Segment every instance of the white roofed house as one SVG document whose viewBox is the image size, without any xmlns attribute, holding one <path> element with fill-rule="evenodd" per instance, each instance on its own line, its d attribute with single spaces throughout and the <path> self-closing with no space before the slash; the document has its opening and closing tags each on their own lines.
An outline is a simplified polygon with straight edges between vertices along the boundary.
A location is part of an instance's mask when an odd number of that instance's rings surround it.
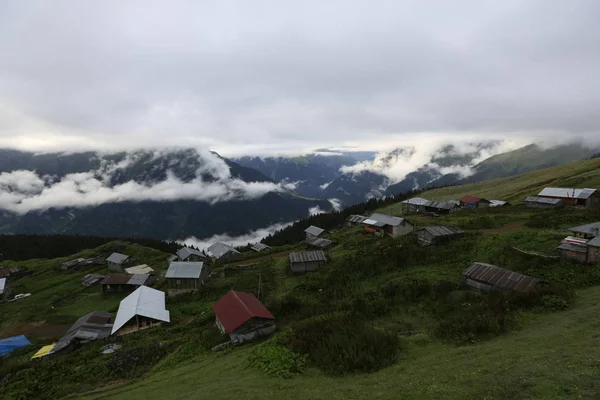
<svg viewBox="0 0 600 400">
<path fill-rule="evenodd" d="M 106 260 L 109 271 L 110 270 L 118 272 L 124 272 L 124 269 L 131 266 L 135 263 L 135 259 L 127 255 L 115 252 L 110 255 Z"/>
<path fill-rule="evenodd" d="M 8 298 L 10 294 L 10 288 L 9 283 L 7 278 L 0 278 L 0 300 L 2 300 Z"/>
<path fill-rule="evenodd" d="M 383 236 L 383 234 L 387 234 L 393 237 L 398 237 L 414 232 L 414 226 L 404 218 L 396 217 L 384 214 L 375 213 L 363 221 L 365 227 L 365 231 L 377 234 L 378 235 Z"/>
<path fill-rule="evenodd" d="M 241 254 L 232 246 L 222 242 L 217 242 L 210 246 L 207 250 L 208 255 L 212 258 L 216 260 L 222 260 L 234 257 Z"/>
<path fill-rule="evenodd" d="M 174 296 L 180 294 L 194 292 L 198 290 L 203 286 L 205 281 L 208 277 L 208 270 L 203 262 L 172 262 L 165 276 L 167 283 L 167 292 L 169 296 Z"/>
<path fill-rule="evenodd" d="M 156 326 L 166 322 L 170 322 L 170 313 L 165 307 L 165 293 L 161 291 L 144 286 L 143 285 L 121 301 L 112 329 L 111 335 L 117 333 L 121 335 Z"/>
<path fill-rule="evenodd" d="M 315 226 L 310 225 L 305 231 L 306 235 L 306 241 L 311 241 L 319 237 L 324 231 L 325 230 Z"/>
<path fill-rule="evenodd" d="M 600 204 L 600 194 L 597 189 L 589 188 L 569 188 L 545 187 L 537 196 L 537 197 L 553 199 L 558 199 L 568 205 L 574 205 L 588 207 L 594 206 Z"/>
</svg>

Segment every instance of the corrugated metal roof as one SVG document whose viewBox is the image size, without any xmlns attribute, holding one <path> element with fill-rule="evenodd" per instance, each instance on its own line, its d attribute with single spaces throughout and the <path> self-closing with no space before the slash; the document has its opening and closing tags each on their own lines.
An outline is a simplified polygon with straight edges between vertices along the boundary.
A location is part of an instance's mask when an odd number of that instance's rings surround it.
<svg viewBox="0 0 600 400">
<path fill-rule="evenodd" d="M 449 210 L 455 207 L 456 207 L 456 203 L 452 202 L 432 201 L 426 206 L 429 208 L 434 208 L 438 209 Z"/>
<path fill-rule="evenodd" d="M 404 204 L 406 204 L 418 206 L 425 206 L 429 204 L 431 202 L 428 200 L 423 198 L 416 197 L 401 202 Z"/>
<path fill-rule="evenodd" d="M 589 246 L 596 247 L 600 247 L 600 236 L 596 236 L 596 237 L 587 242 L 588 247 Z"/>
<path fill-rule="evenodd" d="M 150 279 L 150 275 L 148 274 L 133 274 L 130 279 L 128 283 L 129 285 L 138 286 L 145 285 L 148 281 Z"/>
<path fill-rule="evenodd" d="M 165 293 L 161 291 L 144 286 L 140 287 L 121 301 L 111 333 L 114 334 L 136 315 L 142 316 L 165 322 L 170 322 L 170 313 L 165 307 Z"/>
<path fill-rule="evenodd" d="M 361 223 L 368 225 L 374 226 L 381 227 L 386 225 L 385 222 L 372 219 L 366 219 Z"/>
<path fill-rule="evenodd" d="M 393 226 L 397 226 L 403 223 L 404 219 L 405 218 L 401 218 L 388 215 L 384 214 L 374 213 L 369 217 L 368 221 L 372 220 L 376 221 L 380 224 Z M 379 226 L 381 225 L 369 223 L 371 224 L 368 225 L 372 225 Z M 366 219 L 363 223 L 367 223 Z"/>
<path fill-rule="evenodd" d="M 67 332 L 54 346 L 49 353 L 52 354 L 57 352 L 69 346 L 74 339 L 89 340 L 103 339 L 109 336 L 113 327 L 112 320 L 113 316 L 110 313 L 94 311 L 81 317 L 71 326 Z"/>
<path fill-rule="evenodd" d="M 257 252 L 259 252 L 270 249 L 271 247 L 265 244 L 261 243 L 254 244 L 256 245 L 251 246 L 251 249 Z"/>
<path fill-rule="evenodd" d="M 582 233 L 590 235 L 599 235 L 600 233 L 600 222 L 595 222 L 593 223 L 587 224 L 570 228 L 569 227 L 569 231 L 573 232 Z"/>
<path fill-rule="evenodd" d="M 177 253 L 178 258 L 182 261 L 185 260 L 192 255 L 194 255 L 202 257 L 206 257 L 201 251 L 185 247 L 178 250 Z"/>
<path fill-rule="evenodd" d="M 6 278 L 1 278 L 0 281 L 0 294 L 1 296 L 4 292 L 6 287 L 6 282 L 7 282 Z"/>
<path fill-rule="evenodd" d="M 562 200 L 558 199 L 540 197 L 530 196 L 525 199 L 526 204 L 528 202 L 547 204 L 558 205 L 562 203 Z"/>
<path fill-rule="evenodd" d="M 321 238 L 316 238 L 307 242 L 309 245 L 321 248 L 325 248 L 329 246 L 334 242 L 332 241 L 327 239 Z"/>
<path fill-rule="evenodd" d="M 580 245 L 572 243 L 561 243 L 556 249 L 571 251 L 583 253 L 587 253 L 587 246 L 585 245 Z"/>
<path fill-rule="evenodd" d="M 566 198 L 588 199 L 597 190 L 592 188 L 567 188 L 549 187 L 545 187 L 537 196 L 544 196 Z"/>
<path fill-rule="evenodd" d="M 464 231 L 454 227 L 442 226 L 432 226 L 430 227 L 426 227 L 419 230 L 424 230 L 431 234 L 432 236 L 439 237 L 449 236 L 460 235 L 464 233 Z"/>
<path fill-rule="evenodd" d="M 325 254 L 321 249 L 316 251 L 300 252 L 294 252 L 289 254 L 289 258 L 292 263 L 306 262 L 323 261 L 327 261 Z"/>
<path fill-rule="evenodd" d="M 352 223 L 361 223 L 368 218 L 365 217 L 360 215 L 350 215 L 347 219 L 346 217 L 346 221 Z"/>
<path fill-rule="evenodd" d="M 588 241 L 588 239 L 575 237 L 571 236 L 567 236 L 560 242 L 563 243 L 567 243 L 579 245 L 585 245 Z"/>
<path fill-rule="evenodd" d="M 218 259 L 222 257 L 224 255 L 229 252 L 235 252 L 236 254 L 240 254 L 235 248 L 225 243 L 219 242 L 218 242 L 208 247 L 208 252 L 214 257 Z"/>
<path fill-rule="evenodd" d="M 126 268 L 125 271 L 129 274 L 150 274 L 155 271 L 152 268 L 145 264 L 141 265 L 135 266 L 134 267 Z"/>
<path fill-rule="evenodd" d="M 305 231 L 307 233 L 315 236 L 319 236 L 320 234 L 324 232 L 324 231 L 325 230 L 315 226 L 310 225 Z"/>
<path fill-rule="evenodd" d="M 202 271 L 204 263 L 202 262 L 171 262 L 167 272 L 165 276 L 167 278 L 172 278 L 193 279 L 200 278 Z"/>
<path fill-rule="evenodd" d="M 468 267 L 464 273 L 464 277 L 489 284 L 500 289 L 517 291 L 518 292 L 527 292 L 533 290 L 540 281 L 538 278 L 531 277 L 486 263 L 476 262 Z"/>
<path fill-rule="evenodd" d="M 106 278 L 105 277 L 104 275 L 94 274 L 88 274 L 86 275 L 85 275 L 81 282 L 85 285 L 89 286 L 98 283 Z"/>
<path fill-rule="evenodd" d="M 106 277 L 101 283 L 104 285 L 124 285 L 128 284 L 129 280 L 131 279 L 131 275 L 123 274 L 113 274 L 106 276 Z"/>
<path fill-rule="evenodd" d="M 253 294 L 245 292 L 238 292 L 232 290 L 211 306 L 214 312 L 228 334 L 234 331 L 252 318 L 260 318 L 274 320 L 275 318 L 269 311 Z"/>
<path fill-rule="evenodd" d="M 116 253 L 112 253 L 106 260 L 108 262 L 119 264 L 120 264 L 126 261 L 129 257 L 129 256 L 114 252 Z"/>
</svg>

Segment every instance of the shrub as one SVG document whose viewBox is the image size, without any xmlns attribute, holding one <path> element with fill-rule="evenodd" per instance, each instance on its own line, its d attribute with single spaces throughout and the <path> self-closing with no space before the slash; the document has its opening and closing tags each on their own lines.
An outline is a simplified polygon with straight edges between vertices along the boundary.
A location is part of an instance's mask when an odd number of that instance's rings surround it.
<svg viewBox="0 0 600 400">
<path fill-rule="evenodd" d="M 542 297 L 542 304 L 544 308 L 554 311 L 563 311 L 569 307 L 569 303 L 564 299 L 560 297 L 553 295 L 547 295 Z"/>
<path fill-rule="evenodd" d="M 309 360 L 317 367 L 328 373 L 338 375 L 351 372 L 372 372 L 390 365 L 395 362 L 400 343 L 395 334 L 370 326 L 359 320 L 348 317 L 336 317 L 331 319 L 315 319 L 302 322 L 296 326 L 290 343 L 290 348 L 297 353 L 308 355 Z"/>
<path fill-rule="evenodd" d="M 147 346 L 121 350 L 115 353 L 109 360 L 107 364 L 107 368 L 112 378 L 135 378 L 140 376 L 149 370 L 165 355 L 165 350 L 156 342 L 151 345 Z"/>
<path fill-rule="evenodd" d="M 288 348 L 280 345 L 273 342 L 269 341 L 255 347 L 247 358 L 246 362 L 249 366 L 260 369 L 267 374 L 283 378 L 291 378 L 296 375 L 301 373 L 306 369 L 307 363 L 307 357 L 299 355 Z"/>
</svg>

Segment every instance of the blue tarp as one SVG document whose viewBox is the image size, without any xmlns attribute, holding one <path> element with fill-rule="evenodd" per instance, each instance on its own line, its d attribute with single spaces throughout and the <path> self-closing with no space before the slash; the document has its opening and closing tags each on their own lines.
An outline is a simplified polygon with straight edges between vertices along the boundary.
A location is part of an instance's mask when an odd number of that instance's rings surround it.
<svg viewBox="0 0 600 400">
<path fill-rule="evenodd" d="M 14 350 L 31 344 L 27 338 L 23 335 L 19 335 L 21 336 L 16 336 L 0 340 L 0 356 L 3 356 L 13 351 Z"/>
</svg>

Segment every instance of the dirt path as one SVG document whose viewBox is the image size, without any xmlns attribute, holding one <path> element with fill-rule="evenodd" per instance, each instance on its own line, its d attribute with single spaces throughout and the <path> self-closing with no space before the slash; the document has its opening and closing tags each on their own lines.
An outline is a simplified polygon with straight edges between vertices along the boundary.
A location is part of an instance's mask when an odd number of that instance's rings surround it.
<svg viewBox="0 0 600 400">
<path fill-rule="evenodd" d="M 0 328 L 0 337 L 10 337 L 24 334 L 29 338 L 34 337 L 43 340 L 43 339 L 59 337 L 65 334 L 68 329 L 69 329 L 70 325 L 64 324 L 48 324 L 37 322 L 33 323 L 20 323 Z"/>
<path fill-rule="evenodd" d="M 504 225 L 500 227 L 495 228 L 483 229 L 476 230 L 477 232 L 492 233 L 505 233 L 516 232 L 522 229 L 526 221 L 517 221 L 519 222 L 515 222 Z"/>
</svg>

